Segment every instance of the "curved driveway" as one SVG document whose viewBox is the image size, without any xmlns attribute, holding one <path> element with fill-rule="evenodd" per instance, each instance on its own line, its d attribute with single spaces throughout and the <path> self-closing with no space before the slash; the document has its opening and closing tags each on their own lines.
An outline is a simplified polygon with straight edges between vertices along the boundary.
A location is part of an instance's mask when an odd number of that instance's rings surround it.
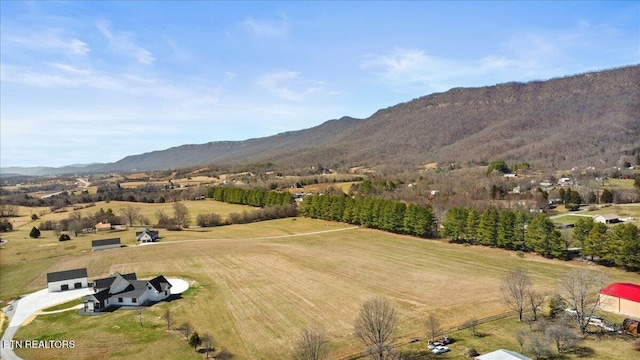
<svg viewBox="0 0 640 360">
<path fill-rule="evenodd" d="M 49 292 L 47 288 L 27 295 L 12 304 L 13 309 L 6 312 L 10 319 L 9 326 L 4 333 L 1 340 L 0 358 L 8 360 L 15 360 L 20 359 L 13 351 L 10 347 L 10 343 L 13 337 L 21 325 L 26 320 L 32 315 L 41 310 L 55 305 L 73 300 L 92 293 L 92 288 L 84 288 L 60 292 Z"/>
<path fill-rule="evenodd" d="M 42 310 L 52 306 L 74 300 L 94 292 L 91 288 L 85 288 L 58 292 L 49 292 L 47 288 L 27 295 L 15 302 L 11 305 L 4 308 L 5 312 L 10 319 L 9 326 L 4 333 L 0 342 L 0 359 L 7 360 L 18 360 L 22 359 L 14 353 L 10 346 L 11 340 L 21 325 L 31 316 Z M 178 294 L 186 291 L 189 287 L 188 283 L 184 280 L 173 278 L 166 279 L 172 284 L 172 293 Z M 12 306 L 12 310 L 7 310 Z M 70 339 L 60 339 L 64 341 Z"/>
</svg>

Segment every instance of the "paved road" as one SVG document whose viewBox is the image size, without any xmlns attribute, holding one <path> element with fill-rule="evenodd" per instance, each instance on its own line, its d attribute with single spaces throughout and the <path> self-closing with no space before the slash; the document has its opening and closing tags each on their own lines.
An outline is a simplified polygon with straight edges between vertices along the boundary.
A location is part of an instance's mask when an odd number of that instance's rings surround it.
<svg viewBox="0 0 640 360">
<path fill-rule="evenodd" d="M 22 323 L 32 315 L 43 309 L 62 303 L 76 299 L 93 292 L 91 288 L 80 289 L 50 293 L 47 288 L 25 296 L 11 305 L 13 309 L 9 311 L 8 307 L 4 309 L 10 319 L 9 326 L 6 330 L 1 339 L 0 358 L 4 360 L 21 360 L 13 351 L 10 347 L 10 342 Z"/>
</svg>

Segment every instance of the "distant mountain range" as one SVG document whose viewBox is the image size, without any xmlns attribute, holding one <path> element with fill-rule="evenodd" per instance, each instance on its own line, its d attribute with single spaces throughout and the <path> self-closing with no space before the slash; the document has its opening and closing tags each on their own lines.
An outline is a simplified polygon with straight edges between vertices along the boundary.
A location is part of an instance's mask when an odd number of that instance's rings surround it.
<svg viewBox="0 0 640 360">
<path fill-rule="evenodd" d="M 459 164 L 463 166 L 501 159 L 509 163 L 526 162 L 540 167 L 563 168 L 575 166 L 612 166 L 640 151 L 640 65 L 527 83 L 509 83 L 477 88 L 457 88 L 441 93 L 436 93 L 380 110 L 367 119 L 344 118 L 329 121 L 312 128 L 242 141 L 221 141 L 195 145 L 184 145 L 163 150 L 128 156 L 114 163 L 69 166 L 60 168 L 1 168 L 3 176 L 10 173 L 37 175 L 72 173 L 120 172 L 177 168 L 213 164 L 249 164 L 269 163 L 278 169 L 296 168 L 320 164 L 324 166 L 389 166 L 412 167 L 434 162 Z"/>
</svg>

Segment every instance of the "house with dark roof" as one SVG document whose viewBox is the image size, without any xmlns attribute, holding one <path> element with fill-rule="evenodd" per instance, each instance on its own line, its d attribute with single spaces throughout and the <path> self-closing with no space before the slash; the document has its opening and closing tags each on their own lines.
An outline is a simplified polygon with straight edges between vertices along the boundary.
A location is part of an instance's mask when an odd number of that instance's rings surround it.
<svg viewBox="0 0 640 360">
<path fill-rule="evenodd" d="M 120 238 L 110 238 L 112 239 L 93 240 L 92 243 L 92 251 L 95 251 L 121 247 L 121 242 Z"/>
<path fill-rule="evenodd" d="M 159 241 L 159 233 L 158 231 L 150 230 L 149 228 L 145 228 L 144 230 L 140 232 L 136 232 L 136 240 L 142 243 L 155 242 Z"/>
<path fill-rule="evenodd" d="M 47 273 L 47 283 L 49 292 L 58 292 L 73 289 L 88 288 L 88 283 L 87 268 L 82 268 L 80 269 L 76 269 Z"/>
<path fill-rule="evenodd" d="M 600 305 L 603 310 L 616 313 L 628 315 L 638 318 L 640 318 L 640 285 L 631 283 L 612 283 L 600 291 L 599 295 Z"/>
<path fill-rule="evenodd" d="M 83 297 L 82 300 L 84 306 L 82 312 L 87 314 L 102 312 L 109 308 L 127 306 L 146 306 L 165 299 L 171 295 L 171 285 L 167 279 L 161 275 L 149 280 L 137 280 L 136 274 L 132 273 L 123 275 L 117 272 L 106 278 L 94 280 L 93 285 L 95 293 Z"/>
</svg>

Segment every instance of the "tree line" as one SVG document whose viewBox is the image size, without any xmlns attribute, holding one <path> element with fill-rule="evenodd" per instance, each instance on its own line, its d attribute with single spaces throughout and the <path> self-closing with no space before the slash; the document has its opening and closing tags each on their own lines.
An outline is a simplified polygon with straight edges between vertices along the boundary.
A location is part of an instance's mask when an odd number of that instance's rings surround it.
<svg viewBox="0 0 640 360">
<path fill-rule="evenodd" d="M 453 242 L 482 245 L 526 252 L 534 252 L 548 258 L 557 258 L 562 257 L 568 245 L 554 225 L 542 212 L 533 216 L 529 213 L 518 210 L 500 210 L 496 208 L 489 208 L 481 212 L 473 208 L 457 207 L 449 209 L 444 216 L 442 234 L 451 238 Z"/>
<path fill-rule="evenodd" d="M 569 239 L 562 236 L 551 220 L 541 213 L 534 215 L 518 210 L 501 210 L 494 208 L 489 208 L 481 212 L 473 208 L 455 207 L 448 210 L 442 223 L 442 236 L 450 237 L 453 242 L 495 247 L 526 252 L 534 252 L 548 258 L 563 258 L 572 240 L 580 247 L 580 254 L 605 265 L 622 267 L 635 271 L 640 270 L 640 231 L 637 226 L 627 223 L 611 227 L 601 223 L 596 223 L 592 217 L 584 217 L 577 221 Z"/>
<path fill-rule="evenodd" d="M 208 187 L 206 193 L 205 197 L 218 201 L 234 204 L 246 205 L 265 208 L 280 205 L 294 204 L 294 199 L 292 194 L 288 192 L 280 192 L 257 189 L 245 189 L 234 187 L 223 187 L 217 186 L 215 187 Z"/>
<path fill-rule="evenodd" d="M 581 254 L 588 257 L 604 265 L 624 267 L 629 270 L 637 271 L 640 270 L 640 231 L 638 227 L 630 223 L 625 223 L 610 227 L 602 223 L 596 222 L 590 217 L 585 217 L 579 219 L 575 224 L 572 234 L 573 239 L 577 241 L 582 249 Z"/>
<path fill-rule="evenodd" d="M 433 238 L 437 236 L 437 220 L 432 208 L 410 203 L 372 198 L 368 198 L 333 195 L 305 196 L 301 210 L 303 216 L 332 221 L 338 221 L 400 234 L 406 234 L 421 237 Z"/>
</svg>

